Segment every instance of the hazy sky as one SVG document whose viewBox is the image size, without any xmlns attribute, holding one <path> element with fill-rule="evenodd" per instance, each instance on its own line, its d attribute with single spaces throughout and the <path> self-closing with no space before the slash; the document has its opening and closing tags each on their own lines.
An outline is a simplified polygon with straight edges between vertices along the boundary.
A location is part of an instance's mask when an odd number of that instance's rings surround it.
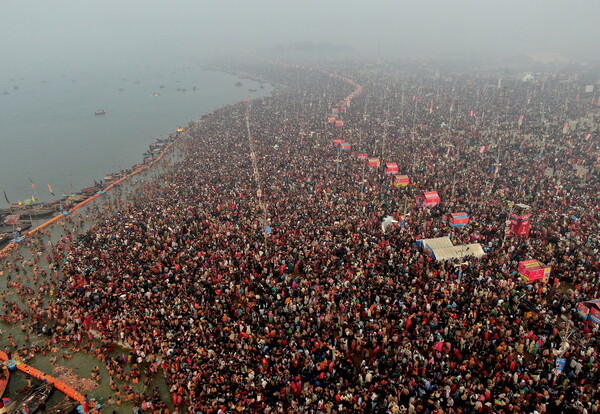
<svg viewBox="0 0 600 414">
<path fill-rule="evenodd" d="M 275 45 L 301 41 L 322 42 L 353 46 L 356 50 L 395 56 L 445 54 L 514 54 L 531 52 L 556 53 L 584 59 L 600 59 L 600 0 L 363 0 L 160 0 L 83 0 L 36 0 L 18 1 L 0 0 L 0 50 L 4 67 L 36 69 L 66 65 L 104 65 L 126 59 L 142 62 L 148 60 L 179 59 L 187 55 L 201 55 L 209 51 L 263 49 Z"/>
</svg>

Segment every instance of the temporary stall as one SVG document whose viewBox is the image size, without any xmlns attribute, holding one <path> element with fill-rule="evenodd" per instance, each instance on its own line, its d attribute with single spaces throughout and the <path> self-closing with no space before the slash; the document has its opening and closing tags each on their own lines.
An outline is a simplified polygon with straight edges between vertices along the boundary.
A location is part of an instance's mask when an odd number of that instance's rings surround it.
<svg viewBox="0 0 600 414">
<path fill-rule="evenodd" d="M 336 140 L 332 140 L 332 144 L 337 147 L 339 147 L 343 142 L 344 144 L 344 140 L 340 139 L 334 139 Z"/>
<path fill-rule="evenodd" d="M 533 259 L 519 262 L 518 267 L 518 271 L 519 275 L 527 281 L 530 282 L 542 279 L 547 279 L 550 274 L 551 267 L 543 264 L 537 260 Z"/>
<path fill-rule="evenodd" d="M 367 160 L 368 158 L 368 154 L 364 153 L 360 153 L 362 154 L 357 154 L 357 158 L 360 160 Z"/>
<path fill-rule="evenodd" d="M 590 320 L 595 323 L 600 324 L 600 299 L 597 299 L 578 303 L 577 306 L 577 310 L 584 320 Z"/>
<path fill-rule="evenodd" d="M 530 232 L 530 219 L 532 215 L 530 214 L 518 215 L 520 214 L 510 214 L 510 223 L 509 228 L 511 233 L 522 236 L 528 237 Z"/>
<path fill-rule="evenodd" d="M 385 174 L 392 175 L 398 174 L 399 170 L 397 163 L 386 163 Z"/>
<path fill-rule="evenodd" d="M 395 175 L 393 178 L 392 182 L 392 186 L 397 187 L 401 187 L 408 186 L 410 182 L 409 177 L 406 175 Z"/>
<path fill-rule="evenodd" d="M 438 238 L 417 240 L 417 245 L 422 248 L 424 252 L 436 260 L 447 260 L 458 259 L 469 256 L 474 257 L 481 257 L 485 255 L 485 253 L 479 243 L 468 244 L 464 245 L 454 245 L 449 237 L 442 237 Z"/>
<path fill-rule="evenodd" d="M 425 192 L 421 195 L 417 196 L 416 200 L 416 204 L 421 206 L 424 207 L 431 207 L 435 206 L 440 203 L 441 199 L 436 191 L 428 191 L 430 192 Z"/>
<path fill-rule="evenodd" d="M 336 126 L 343 126 L 344 124 L 342 120 L 336 120 L 335 123 Z"/>
<path fill-rule="evenodd" d="M 471 244 L 459 245 L 451 247 L 445 248 L 437 249 L 433 251 L 433 257 L 437 260 L 447 260 L 458 259 L 469 256 L 478 258 L 484 256 L 485 253 L 479 243 L 473 243 Z"/>
<path fill-rule="evenodd" d="M 334 123 L 336 122 L 336 118 L 334 117 L 328 117 L 328 123 Z"/>
<path fill-rule="evenodd" d="M 343 150 L 350 150 L 351 148 L 351 144 L 347 142 L 342 142 L 340 145 L 340 149 Z"/>
<path fill-rule="evenodd" d="M 417 240 L 417 245 L 426 251 L 432 250 L 434 249 L 445 248 L 454 246 L 450 238 L 446 236 L 447 237 L 442 237 L 426 239 Z"/>
<path fill-rule="evenodd" d="M 446 215 L 444 219 L 448 224 L 451 228 L 458 227 L 462 227 L 466 226 L 469 222 L 469 216 L 464 212 L 461 212 L 457 213 L 451 213 Z"/>
<path fill-rule="evenodd" d="M 378 158 L 369 158 L 368 161 L 368 167 L 373 168 L 379 168 L 380 164 L 380 159 Z"/>
</svg>

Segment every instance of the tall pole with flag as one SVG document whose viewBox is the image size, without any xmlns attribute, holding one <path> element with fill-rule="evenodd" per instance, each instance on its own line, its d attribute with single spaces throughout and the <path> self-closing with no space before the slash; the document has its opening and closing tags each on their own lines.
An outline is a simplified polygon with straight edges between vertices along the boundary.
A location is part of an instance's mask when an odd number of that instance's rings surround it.
<svg viewBox="0 0 600 414">
<path fill-rule="evenodd" d="M 37 187 L 35 182 L 30 178 L 29 177 L 30 184 L 32 188 L 33 192 L 31 199 L 33 202 L 37 201 Z"/>
</svg>

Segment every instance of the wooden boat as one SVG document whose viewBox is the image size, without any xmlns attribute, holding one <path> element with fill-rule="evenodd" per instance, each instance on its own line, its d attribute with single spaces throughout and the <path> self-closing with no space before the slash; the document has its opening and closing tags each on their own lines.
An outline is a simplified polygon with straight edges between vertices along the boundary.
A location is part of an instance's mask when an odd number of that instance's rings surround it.
<svg viewBox="0 0 600 414">
<path fill-rule="evenodd" d="M 106 113 L 106 111 L 102 109 L 100 110 L 95 111 L 95 115 L 102 115 Z"/>
<path fill-rule="evenodd" d="M 52 215 L 58 210 L 54 207 L 45 207 L 47 208 L 41 207 L 43 208 L 39 208 L 25 209 L 19 212 L 23 219 L 33 219 L 44 218 Z"/>
<path fill-rule="evenodd" d="M 8 384 L 10 377 L 10 373 L 8 369 L 8 368 L 3 365 L 0 368 L 0 398 L 2 397 L 8 385 Z M 2 241 L 2 237 L 0 234 L 0 242 Z"/>
<path fill-rule="evenodd" d="M 17 391 L 14 395 L 10 396 L 10 402 L 6 403 L 4 407 L 0 408 L 0 414 L 7 414 L 14 413 L 29 396 L 34 392 L 34 388 L 31 386 L 25 386 Z"/>
<path fill-rule="evenodd" d="M 87 187 L 80 190 L 80 193 L 87 194 L 95 193 L 101 189 L 101 186 L 97 185 L 95 185 L 93 186 Z"/>
<path fill-rule="evenodd" d="M 12 237 L 13 231 L 16 230 L 20 232 L 26 231 L 27 230 L 32 227 L 31 223 L 27 222 L 19 221 L 16 227 L 5 225 L 0 226 L 0 234 L 6 234 Z"/>
<path fill-rule="evenodd" d="M 53 386 L 46 384 L 39 388 L 28 398 L 25 401 L 19 408 L 20 409 L 19 413 L 35 413 L 39 409 L 41 405 L 45 403 L 48 398 L 53 390 Z"/>
</svg>

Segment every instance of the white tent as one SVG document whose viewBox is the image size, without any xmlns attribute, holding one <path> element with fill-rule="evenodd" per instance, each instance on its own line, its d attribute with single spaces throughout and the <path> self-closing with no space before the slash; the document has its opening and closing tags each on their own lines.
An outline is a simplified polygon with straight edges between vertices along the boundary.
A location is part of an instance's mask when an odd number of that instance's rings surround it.
<svg viewBox="0 0 600 414">
<path fill-rule="evenodd" d="M 432 252 L 433 257 L 437 260 L 448 260 L 457 259 L 469 256 L 477 257 L 481 257 L 485 254 L 480 244 L 476 243 L 472 244 L 469 244 L 443 248 L 435 249 Z"/>
<path fill-rule="evenodd" d="M 453 247 L 453 243 L 451 242 L 450 238 L 446 236 L 446 237 L 433 238 L 429 239 L 425 239 L 421 240 L 422 246 L 425 249 L 431 249 L 429 250 L 437 249 Z"/>
<path fill-rule="evenodd" d="M 393 218 L 394 217 L 388 215 L 388 216 L 385 217 L 381 224 L 382 230 L 385 234 L 385 232 L 389 226 L 390 225 L 393 223 L 398 223 L 398 221 Z"/>
<path fill-rule="evenodd" d="M 468 244 L 464 245 L 453 245 L 449 237 L 439 237 L 441 238 L 426 239 L 420 240 L 424 251 L 431 255 L 436 260 L 447 260 L 458 259 L 469 256 L 477 257 L 481 257 L 485 255 L 485 253 L 479 243 Z"/>
</svg>

